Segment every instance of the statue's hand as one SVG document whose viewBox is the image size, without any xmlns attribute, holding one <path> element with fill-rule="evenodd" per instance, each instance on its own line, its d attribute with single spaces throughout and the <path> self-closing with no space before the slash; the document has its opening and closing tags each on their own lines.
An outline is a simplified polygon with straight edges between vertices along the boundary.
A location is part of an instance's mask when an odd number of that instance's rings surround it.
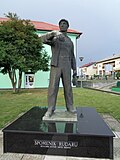
<svg viewBox="0 0 120 160">
<path fill-rule="evenodd" d="M 73 86 L 77 86 L 77 71 L 75 70 L 73 70 L 73 76 L 72 80 Z"/>
<path fill-rule="evenodd" d="M 54 30 L 51 32 L 51 33 L 53 37 L 55 37 L 61 35 L 62 33 L 58 31 Z"/>
<path fill-rule="evenodd" d="M 77 71 L 75 70 L 73 70 L 73 77 L 76 77 L 77 75 Z"/>
<path fill-rule="evenodd" d="M 65 37 L 61 32 L 57 31 L 52 31 L 51 34 L 54 39 L 59 39 L 61 41 L 65 41 Z"/>
</svg>

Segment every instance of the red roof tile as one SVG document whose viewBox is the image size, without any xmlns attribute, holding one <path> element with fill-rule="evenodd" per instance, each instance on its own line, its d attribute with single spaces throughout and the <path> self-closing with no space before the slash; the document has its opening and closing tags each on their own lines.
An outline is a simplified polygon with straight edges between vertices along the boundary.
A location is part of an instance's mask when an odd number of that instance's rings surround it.
<svg viewBox="0 0 120 160">
<path fill-rule="evenodd" d="M 79 68 L 81 68 L 88 67 L 96 63 L 97 62 L 91 62 L 86 64 L 85 64 Z"/>
<path fill-rule="evenodd" d="M 9 19 L 7 18 L 1 18 L 0 16 L 0 21 L 7 21 Z"/>
<path fill-rule="evenodd" d="M 34 25 L 37 30 L 51 31 L 54 30 L 59 30 L 59 27 L 56 25 L 54 25 L 49 23 L 36 21 L 31 21 L 33 25 Z M 72 29 L 68 29 L 68 32 L 71 33 L 78 34 L 77 38 L 78 37 L 82 34 L 82 33 L 78 31 Z M 0 21 L 6 21 L 9 19 L 7 18 L 0 18 Z"/>
</svg>

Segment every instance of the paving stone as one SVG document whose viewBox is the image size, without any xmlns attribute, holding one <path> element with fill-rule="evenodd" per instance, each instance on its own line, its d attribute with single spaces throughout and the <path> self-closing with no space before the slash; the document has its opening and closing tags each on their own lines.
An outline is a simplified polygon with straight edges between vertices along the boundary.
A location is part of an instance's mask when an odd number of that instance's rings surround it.
<svg viewBox="0 0 120 160">
<path fill-rule="evenodd" d="M 120 138 L 117 138 L 113 140 L 113 144 L 114 148 L 120 148 Z"/>
<path fill-rule="evenodd" d="M 111 159 L 107 159 L 95 158 L 90 158 L 80 157 L 82 158 L 78 157 L 69 157 L 65 159 L 68 160 L 109 160 Z"/>
<path fill-rule="evenodd" d="M 82 159 L 87 160 L 88 160 L 88 158 L 84 158 L 80 157 L 82 158 L 78 157 L 67 157 L 66 160 L 84 160 Z"/>
<path fill-rule="evenodd" d="M 115 118 L 108 114 L 101 114 L 104 120 L 112 130 L 116 132 L 120 132 L 120 122 L 118 122 Z"/>
<path fill-rule="evenodd" d="M 2 154 L 2 157 L 1 155 L 0 160 L 22 160 L 23 154 L 18 154 L 8 153 L 4 153 L 6 154 Z"/>
<path fill-rule="evenodd" d="M 114 138 L 113 136 L 114 139 L 119 137 L 118 136 L 116 133 L 117 132 L 112 132 L 114 133 Z"/>
<path fill-rule="evenodd" d="M 0 132 L 0 136 L 4 134 L 3 133 L 1 129 Z"/>
<path fill-rule="evenodd" d="M 0 154 L 4 153 L 3 152 L 3 138 L 4 137 L 0 136 Z"/>
<path fill-rule="evenodd" d="M 115 132 L 118 137 L 119 139 L 120 137 L 120 132 Z"/>
<path fill-rule="evenodd" d="M 66 160 L 66 157 L 62 156 L 45 156 L 45 159 L 43 160 Z"/>
<path fill-rule="evenodd" d="M 37 155 L 29 154 L 25 154 L 22 158 L 22 160 L 44 160 L 45 156 L 43 155 Z"/>
<path fill-rule="evenodd" d="M 114 151 L 114 159 L 116 160 L 116 158 L 119 158 L 119 160 L 120 160 L 120 152 L 120 148 L 115 148 Z"/>
</svg>

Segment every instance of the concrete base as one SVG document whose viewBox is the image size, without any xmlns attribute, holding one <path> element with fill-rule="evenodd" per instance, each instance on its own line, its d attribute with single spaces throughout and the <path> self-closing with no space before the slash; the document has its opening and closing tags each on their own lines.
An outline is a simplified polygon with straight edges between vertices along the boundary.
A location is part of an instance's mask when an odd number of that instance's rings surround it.
<svg viewBox="0 0 120 160">
<path fill-rule="evenodd" d="M 48 117 L 44 116 L 42 120 L 45 121 L 47 121 L 52 122 L 50 121 L 55 122 L 77 122 L 77 114 L 73 114 L 63 109 L 57 109 L 53 114 L 51 117 Z"/>
</svg>

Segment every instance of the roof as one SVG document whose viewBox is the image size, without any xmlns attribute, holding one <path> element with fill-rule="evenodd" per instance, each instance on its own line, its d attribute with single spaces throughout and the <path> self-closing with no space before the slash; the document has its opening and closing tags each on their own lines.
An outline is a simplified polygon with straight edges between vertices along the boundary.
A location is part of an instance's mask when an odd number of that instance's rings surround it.
<svg viewBox="0 0 120 160">
<path fill-rule="evenodd" d="M 34 25 L 37 30 L 47 31 L 58 30 L 59 30 L 59 26 L 52 24 L 44 22 L 36 21 L 32 21 L 31 19 L 32 24 Z M 77 34 L 77 38 L 83 33 L 80 32 L 72 29 L 68 29 L 68 33 L 72 33 Z M 6 21 L 10 19 L 7 18 L 1 18 L 0 16 L 0 21 Z"/>
<path fill-rule="evenodd" d="M 88 67 L 96 63 L 97 62 L 91 62 L 86 64 L 85 64 L 79 68 L 81 68 Z"/>
<path fill-rule="evenodd" d="M 115 54 L 109 57 L 96 62 L 97 63 L 103 62 L 116 59 L 119 58 L 120 58 L 120 54 Z"/>
</svg>

